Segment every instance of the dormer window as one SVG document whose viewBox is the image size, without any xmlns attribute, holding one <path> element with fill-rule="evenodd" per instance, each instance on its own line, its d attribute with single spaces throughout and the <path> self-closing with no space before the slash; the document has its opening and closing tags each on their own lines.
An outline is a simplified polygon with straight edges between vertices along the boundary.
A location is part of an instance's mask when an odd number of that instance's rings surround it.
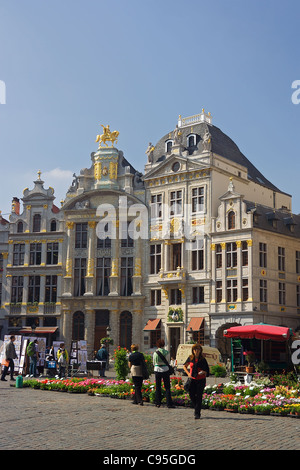
<svg viewBox="0 0 300 470">
<path fill-rule="evenodd" d="M 192 134 L 187 137 L 187 147 L 194 147 L 196 144 L 196 135 L 194 134 Z"/>
<path fill-rule="evenodd" d="M 170 153 L 172 149 L 173 144 L 173 140 L 167 140 L 165 143 L 165 149 L 166 153 Z"/>
</svg>

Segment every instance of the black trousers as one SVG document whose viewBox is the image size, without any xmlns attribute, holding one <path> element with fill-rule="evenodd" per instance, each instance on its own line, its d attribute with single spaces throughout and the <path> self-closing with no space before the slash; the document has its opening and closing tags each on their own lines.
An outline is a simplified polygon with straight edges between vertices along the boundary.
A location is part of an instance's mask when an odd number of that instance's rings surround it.
<svg viewBox="0 0 300 470">
<path fill-rule="evenodd" d="M 171 392 L 170 387 L 170 375 L 169 371 L 165 372 L 155 372 L 156 391 L 155 396 L 155 401 L 156 405 L 160 405 L 161 403 L 161 381 L 163 380 L 166 392 L 166 398 L 167 406 L 173 405 L 172 404 Z"/>
<path fill-rule="evenodd" d="M 201 379 L 199 380 L 192 380 L 192 381 L 189 393 L 192 404 L 195 411 L 195 416 L 200 416 L 201 413 L 202 401 L 203 392 L 206 384 L 206 380 Z"/>
<path fill-rule="evenodd" d="M 133 402 L 136 403 L 142 403 L 142 391 L 143 377 L 136 376 L 132 376 L 133 383 L 135 388 L 135 392 Z"/>
<path fill-rule="evenodd" d="M 9 366 L 4 366 L 4 368 L 1 378 L 2 379 L 6 378 L 4 377 L 8 374 L 8 370 L 10 367 L 10 372 L 11 378 L 13 378 L 14 370 L 14 363 L 13 359 L 8 359 L 9 363 Z"/>
</svg>

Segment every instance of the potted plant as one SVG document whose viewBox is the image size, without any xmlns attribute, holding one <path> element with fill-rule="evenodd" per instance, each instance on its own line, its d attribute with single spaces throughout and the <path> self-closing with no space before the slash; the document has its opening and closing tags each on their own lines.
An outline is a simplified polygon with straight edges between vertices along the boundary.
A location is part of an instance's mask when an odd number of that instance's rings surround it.
<svg viewBox="0 0 300 470">
<path fill-rule="evenodd" d="M 246 365 L 246 372 L 248 373 L 252 373 L 254 370 L 253 364 L 255 360 L 255 355 L 252 351 L 248 351 L 247 353 L 246 351 L 246 359 L 248 364 L 248 368 Z"/>
</svg>

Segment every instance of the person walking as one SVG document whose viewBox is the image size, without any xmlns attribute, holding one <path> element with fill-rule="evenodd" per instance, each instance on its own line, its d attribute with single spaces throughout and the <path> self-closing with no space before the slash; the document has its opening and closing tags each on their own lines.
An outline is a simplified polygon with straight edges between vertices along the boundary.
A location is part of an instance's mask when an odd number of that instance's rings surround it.
<svg viewBox="0 0 300 470">
<path fill-rule="evenodd" d="M 187 375 L 190 380 L 190 384 L 189 393 L 190 397 L 194 410 L 194 415 L 195 419 L 200 419 L 201 414 L 202 400 L 203 393 L 206 383 L 206 379 L 209 375 L 209 367 L 207 362 L 203 354 L 203 350 L 201 344 L 195 343 L 192 348 L 192 354 L 188 357 L 183 366 L 183 368 Z"/>
<path fill-rule="evenodd" d="M 175 408 L 174 404 L 173 404 L 171 395 L 170 376 L 169 368 L 167 358 L 169 353 L 165 348 L 164 350 L 165 343 L 163 339 L 159 339 L 157 342 L 157 349 L 153 355 L 153 361 L 155 377 L 156 388 L 155 397 L 155 401 L 156 407 L 161 407 L 161 383 L 163 379 L 166 392 L 166 400 L 168 408 Z"/>
<path fill-rule="evenodd" d="M 96 355 L 96 359 L 102 362 L 101 367 L 101 368 L 99 371 L 99 376 L 103 377 L 107 377 L 105 376 L 105 372 L 107 363 L 108 356 L 108 352 L 105 344 L 103 343 L 98 351 Z"/>
<path fill-rule="evenodd" d="M 65 344 L 61 342 L 60 347 L 57 352 L 57 360 L 59 368 L 59 377 L 60 379 L 64 377 L 66 372 L 66 368 L 68 363 L 68 353 L 66 349 L 65 348 Z"/>
<path fill-rule="evenodd" d="M 131 344 L 131 354 L 129 355 L 128 362 L 135 390 L 135 392 L 133 400 L 133 404 L 138 404 L 142 406 L 143 405 L 142 392 L 143 376 L 142 365 L 144 360 L 144 355 L 138 351 L 139 346 L 135 344 Z"/>
<path fill-rule="evenodd" d="M 1 381 L 6 381 L 5 377 L 8 373 L 8 369 L 10 368 L 10 372 L 11 380 L 13 381 L 15 380 L 13 376 L 14 372 L 14 359 L 17 359 L 18 357 L 16 353 L 14 344 L 15 338 L 13 334 L 11 337 L 10 335 L 10 341 L 6 344 L 5 349 L 4 358 L 6 362 L 7 360 L 7 365 L 4 366 L 3 372 L 1 376 Z"/>
</svg>

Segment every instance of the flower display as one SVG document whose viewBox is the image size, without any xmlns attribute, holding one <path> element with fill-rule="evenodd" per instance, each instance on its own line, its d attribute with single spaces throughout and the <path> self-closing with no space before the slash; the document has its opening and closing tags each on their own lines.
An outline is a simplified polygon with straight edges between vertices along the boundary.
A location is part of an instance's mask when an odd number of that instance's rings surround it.
<svg viewBox="0 0 300 470">
<path fill-rule="evenodd" d="M 230 382 L 221 384 L 207 385 L 204 390 L 202 404 L 204 409 L 257 414 L 300 417 L 300 385 L 274 385 L 252 382 L 248 385 Z M 49 379 L 42 380 L 34 379 L 24 380 L 23 386 L 44 390 L 63 391 L 71 393 L 87 393 L 94 396 L 122 399 L 132 399 L 134 395 L 133 382 L 129 379 L 114 380 L 100 377 L 96 378 Z M 171 377 L 171 392 L 173 401 L 176 406 L 191 407 L 191 402 L 189 395 L 184 389 L 183 379 L 179 377 Z M 155 397 L 155 384 L 148 380 L 143 380 L 142 393 L 143 401 L 154 403 Z M 166 402 L 164 384 L 162 386 L 162 403 Z"/>
</svg>

